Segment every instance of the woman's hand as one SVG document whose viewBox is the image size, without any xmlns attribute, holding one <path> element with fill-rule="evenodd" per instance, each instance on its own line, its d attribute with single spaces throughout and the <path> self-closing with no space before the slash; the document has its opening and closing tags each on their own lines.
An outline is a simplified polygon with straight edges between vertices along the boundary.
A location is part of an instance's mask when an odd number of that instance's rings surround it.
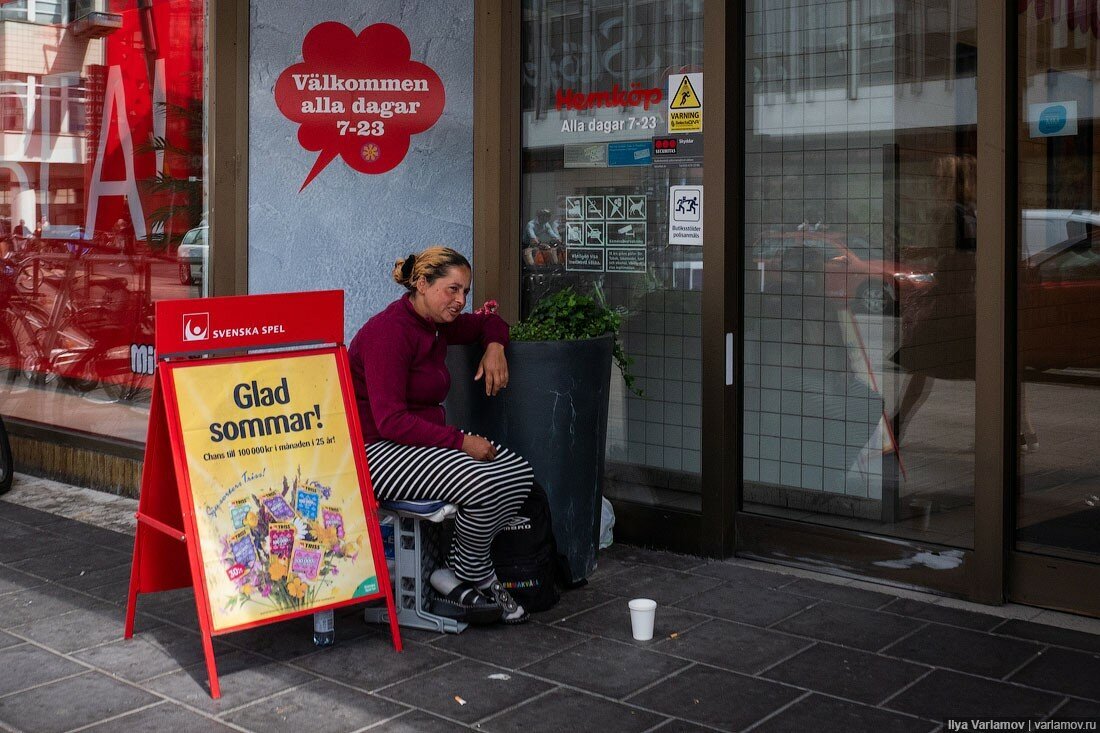
<svg viewBox="0 0 1100 733">
<path fill-rule="evenodd" d="M 476 460 L 485 461 L 492 461 L 496 456 L 496 449 L 489 441 L 482 437 L 476 435 L 464 434 L 461 450 Z"/>
<path fill-rule="evenodd" d="M 494 342 L 488 345 L 478 367 L 474 380 L 485 378 L 485 391 L 487 396 L 496 396 L 500 390 L 506 387 L 509 379 L 507 362 L 504 353 L 504 345 Z"/>
</svg>

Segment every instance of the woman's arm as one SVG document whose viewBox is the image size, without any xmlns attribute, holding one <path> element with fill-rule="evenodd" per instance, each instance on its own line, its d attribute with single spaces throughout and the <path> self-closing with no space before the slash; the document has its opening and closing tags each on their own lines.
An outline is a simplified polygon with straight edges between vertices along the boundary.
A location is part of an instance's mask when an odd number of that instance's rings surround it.
<svg viewBox="0 0 1100 733">
<path fill-rule="evenodd" d="M 474 377 L 475 381 L 484 378 L 486 395 L 494 396 L 507 386 L 509 375 L 504 349 L 508 342 L 508 324 L 494 313 L 475 313 L 473 314 L 462 314 L 452 323 L 440 326 L 440 331 L 444 334 L 448 344 L 469 344 L 479 340 L 485 351 Z"/>
<path fill-rule="evenodd" d="M 491 343 L 498 343 L 505 347 L 509 343 L 508 323 L 494 313 L 461 313 L 452 323 L 440 324 L 439 331 L 446 339 L 448 344 L 466 344 L 478 342 L 485 348 Z"/>
<path fill-rule="evenodd" d="M 507 361 L 504 354 L 504 345 L 494 342 L 487 345 L 474 378 L 476 382 L 484 377 L 486 396 L 495 396 L 508 385 L 509 375 Z"/>
</svg>

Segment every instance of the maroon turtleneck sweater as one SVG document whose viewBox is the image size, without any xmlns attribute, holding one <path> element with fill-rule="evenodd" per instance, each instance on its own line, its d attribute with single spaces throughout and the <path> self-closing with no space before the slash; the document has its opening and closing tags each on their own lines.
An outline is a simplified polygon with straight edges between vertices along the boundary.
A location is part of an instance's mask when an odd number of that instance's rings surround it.
<svg viewBox="0 0 1100 733">
<path fill-rule="evenodd" d="M 407 445 L 461 448 L 463 435 L 458 429 L 445 424 L 445 412 L 442 405 L 450 386 L 450 376 L 445 363 L 448 345 L 479 342 L 484 346 L 494 342 L 508 345 L 508 324 L 498 316 L 462 313 L 450 324 L 437 324 L 420 316 L 406 294 L 368 320 L 352 340 L 349 349 L 351 373 L 364 440 L 368 445 L 383 439 Z"/>
</svg>

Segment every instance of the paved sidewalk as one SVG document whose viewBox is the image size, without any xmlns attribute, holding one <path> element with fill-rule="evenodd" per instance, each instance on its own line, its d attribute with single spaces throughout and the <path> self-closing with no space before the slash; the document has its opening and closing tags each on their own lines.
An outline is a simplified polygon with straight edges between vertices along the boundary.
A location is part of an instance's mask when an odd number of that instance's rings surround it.
<svg viewBox="0 0 1100 733">
<path fill-rule="evenodd" d="M 522 627 L 473 628 L 455 637 L 404 630 L 405 652 L 394 654 L 385 628 L 365 625 L 355 611 L 337 617 L 337 646 L 319 651 L 311 645 L 309 622 L 299 620 L 219 638 L 216 644 L 224 698 L 213 702 L 207 693 L 193 600 L 188 590 L 141 597 L 135 639 L 121 640 L 131 535 L 61 516 L 67 514 L 125 529 L 132 502 L 23 476 L 0 508 L 0 728 L 33 731 L 329 731 L 601 731 L 930 731 L 941 729 L 944 717 L 1100 718 L 1100 622 L 1015 606 L 994 609 L 743 561 L 710 562 L 692 557 L 616 545 L 604 553 L 589 586 L 566 594 L 558 606 Z M 630 639 L 626 598 L 649 595 L 659 602 L 655 640 L 643 643 Z"/>
</svg>

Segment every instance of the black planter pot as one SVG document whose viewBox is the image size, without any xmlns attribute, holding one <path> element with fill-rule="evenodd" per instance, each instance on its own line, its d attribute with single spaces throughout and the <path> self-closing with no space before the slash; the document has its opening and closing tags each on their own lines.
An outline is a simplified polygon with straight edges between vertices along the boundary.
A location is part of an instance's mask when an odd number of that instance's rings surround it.
<svg viewBox="0 0 1100 733">
<path fill-rule="evenodd" d="M 520 454 L 531 463 L 537 481 L 546 489 L 551 507 L 554 533 L 559 551 L 567 557 L 572 581 L 577 583 L 595 570 L 601 514 L 602 485 L 613 341 L 611 335 L 579 341 L 513 342 L 506 350 L 509 368 L 509 386 L 493 399 L 485 396 L 483 382 L 472 380 L 483 352 L 479 345 L 451 347 L 447 361 L 453 382 L 446 403 L 448 422 L 470 432 L 484 436 Z"/>
</svg>

